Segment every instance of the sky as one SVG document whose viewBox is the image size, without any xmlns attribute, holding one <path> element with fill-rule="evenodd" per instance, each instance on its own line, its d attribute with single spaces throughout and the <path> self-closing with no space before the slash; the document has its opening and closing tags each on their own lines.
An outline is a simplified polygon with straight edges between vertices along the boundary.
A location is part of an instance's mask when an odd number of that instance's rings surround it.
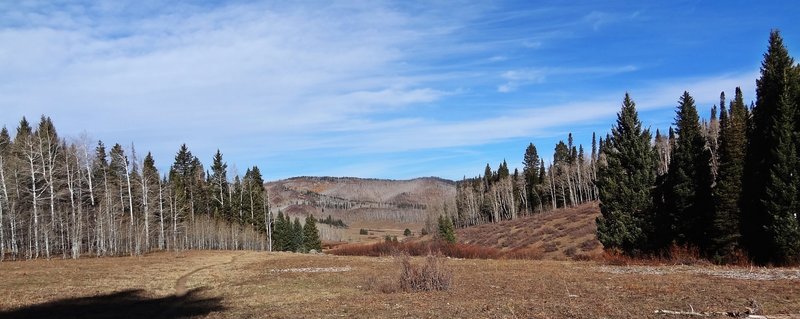
<svg viewBox="0 0 800 319">
<path fill-rule="evenodd" d="M 213 1 L 0 1 L 0 123 L 13 133 L 23 115 L 35 124 L 43 114 L 52 118 L 61 137 L 93 145 L 100 139 L 108 146 L 118 143 L 142 155 L 151 151 L 161 172 L 166 171 L 183 142 L 207 167 L 218 148 L 233 174 L 257 164 L 267 181 L 295 176 L 346 176 L 401 179 L 430 176 L 458 179 L 480 175 L 488 162 L 495 168 L 505 159 L 512 168 L 520 168 L 525 147 L 533 142 L 545 160 L 551 159 L 555 144 L 572 132 L 576 142 L 590 149 L 592 132 L 604 137 L 610 130 L 626 91 L 632 95 L 646 128 L 665 130 L 672 124 L 678 97 L 686 90 L 696 99 L 701 116 L 707 117 L 723 90 L 731 97 L 735 88 L 742 87 L 747 102 L 755 99 L 754 87 L 770 30 L 779 28 L 791 55 L 800 52 L 800 6 L 791 1 Z"/>
</svg>

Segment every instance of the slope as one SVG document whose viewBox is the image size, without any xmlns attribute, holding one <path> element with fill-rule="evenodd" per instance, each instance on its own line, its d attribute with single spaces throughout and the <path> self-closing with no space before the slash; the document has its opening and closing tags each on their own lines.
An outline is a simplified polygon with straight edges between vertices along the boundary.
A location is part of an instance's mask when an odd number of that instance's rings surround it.
<svg viewBox="0 0 800 319">
<path fill-rule="evenodd" d="M 460 243 L 471 244 L 496 248 L 503 250 L 526 252 L 530 254 L 541 254 L 541 258 L 559 260 L 592 256 L 602 253 L 602 246 L 596 237 L 596 228 L 595 219 L 600 215 L 598 203 L 594 202 L 571 208 L 565 208 L 508 221 L 490 224 L 479 225 L 457 230 L 457 238 Z"/>
</svg>

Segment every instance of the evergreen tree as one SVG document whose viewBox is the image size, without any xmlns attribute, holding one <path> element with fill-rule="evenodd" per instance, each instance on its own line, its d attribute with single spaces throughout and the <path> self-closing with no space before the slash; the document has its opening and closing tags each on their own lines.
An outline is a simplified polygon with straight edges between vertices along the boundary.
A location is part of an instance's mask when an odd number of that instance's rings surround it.
<svg viewBox="0 0 800 319">
<path fill-rule="evenodd" d="M 770 261 L 779 264 L 790 264 L 800 262 L 800 225 L 796 215 L 800 205 L 796 200 L 797 196 L 798 177 L 794 174 L 798 159 L 792 136 L 793 124 L 793 107 L 789 91 L 785 90 L 778 102 L 777 115 L 771 119 L 775 122 L 769 123 L 767 135 L 776 137 L 776 143 L 775 148 L 771 149 L 772 163 L 767 172 L 764 203 L 765 209 L 764 231 L 766 237 L 767 251 L 770 255 Z"/>
<path fill-rule="evenodd" d="M 211 203 L 211 212 L 214 217 L 223 217 L 229 221 L 233 220 L 232 215 L 229 210 L 230 203 L 227 201 L 228 195 L 227 164 L 223 161 L 221 152 L 217 150 L 212 161 L 211 169 L 211 173 L 209 177 L 209 184 Z"/>
<path fill-rule="evenodd" d="M 186 144 L 182 144 L 179 150 L 176 154 L 174 162 L 170 169 L 169 178 L 169 184 L 172 188 L 172 192 L 174 196 L 175 208 L 178 214 L 182 218 L 190 214 L 193 219 L 192 203 L 191 202 L 190 190 L 192 183 L 192 177 L 193 171 L 192 161 L 193 157 Z"/>
<path fill-rule="evenodd" d="M 291 251 L 300 252 L 304 252 L 308 250 L 304 245 L 304 235 L 303 228 L 300 222 L 299 218 L 295 217 L 294 222 L 291 227 Z"/>
<path fill-rule="evenodd" d="M 537 187 L 541 182 L 539 174 L 539 165 L 540 159 L 536 147 L 531 142 L 525 152 L 523 162 L 523 173 L 525 180 L 525 192 L 528 198 L 528 208 L 532 211 L 536 210 L 539 206 L 541 202 L 540 196 L 538 193 Z"/>
<path fill-rule="evenodd" d="M 484 182 L 487 189 L 492 184 L 493 178 L 493 172 L 489 164 L 490 163 L 487 163 L 484 173 Z"/>
<path fill-rule="evenodd" d="M 303 244 L 306 250 L 315 250 L 319 252 L 322 250 L 321 240 L 319 234 L 319 232 L 316 226 L 316 221 L 313 216 L 314 215 L 309 215 L 306 219 L 303 228 Z"/>
<path fill-rule="evenodd" d="M 701 130 L 699 118 L 693 98 L 685 91 L 679 100 L 675 122 L 677 139 L 671 155 L 671 160 L 666 179 L 665 203 L 667 207 L 658 211 L 667 215 L 659 218 L 659 225 L 664 227 L 671 226 L 668 232 L 661 232 L 662 244 L 669 244 L 674 241 L 678 244 L 695 246 L 706 250 L 709 246 L 708 240 L 713 207 L 711 188 L 713 181 L 711 170 L 711 154 Z"/>
<path fill-rule="evenodd" d="M 502 180 L 507 178 L 510 176 L 510 172 L 507 165 L 506 161 L 504 160 L 500 165 L 497 172 L 498 177 L 498 180 Z"/>
<path fill-rule="evenodd" d="M 785 125 L 794 129 L 795 125 L 785 123 L 788 115 L 789 121 L 793 122 L 795 109 L 794 104 L 786 101 L 788 90 L 792 84 L 791 74 L 794 63 L 788 52 L 778 31 L 771 31 L 768 50 L 764 55 L 764 59 L 761 66 L 761 76 L 756 82 L 757 99 L 752 112 L 752 120 L 748 128 L 748 139 L 742 198 L 743 203 L 742 230 L 742 240 L 750 255 L 758 263 L 776 262 L 782 259 L 774 246 L 776 243 L 774 229 L 770 225 L 782 218 L 776 215 L 791 209 L 795 200 L 776 199 L 789 194 L 780 188 L 793 183 L 783 181 L 774 175 L 780 171 L 796 175 L 796 167 L 788 171 L 784 166 L 789 164 Z"/>
<path fill-rule="evenodd" d="M 454 226 L 451 219 L 446 216 L 440 215 L 438 219 L 438 232 L 439 238 L 443 240 L 448 243 L 455 243 L 456 239 L 454 230 Z"/>
<path fill-rule="evenodd" d="M 725 108 L 721 106 L 720 119 L 721 127 L 719 149 L 719 167 L 717 183 L 714 193 L 715 206 L 711 237 L 712 250 L 710 255 L 720 261 L 726 261 L 738 246 L 741 235 L 740 226 L 741 214 L 740 203 L 745 154 L 746 150 L 746 111 L 746 107 L 743 101 L 741 89 L 737 87 L 734 99 L 730 104 L 730 109 L 727 113 Z"/>
<path fill-rule="evenodd" d="M 279 211 L 274 223 L 273 236 L 273 250 L 278 251 L 287 251 L 291 250 L 292 245 L 290 224 L 288 220 L 288 216 L 284 216 L 283 211 Z"/>
<path fill-rule="evenodd" d="M 643 129 L 636 110 L 634 102 L 626 92 L 616 124 L 612 129 L 612 136 L 606 139 L 603 149 L 607 164 L 600 166 L 597 181 L 601 204 L 600 205 L 602 216 L 597 218 L 598 238 L 606 248 L 613 248 L 631 254 L 646 247 L 646 235 L 652 227 L 652 219 L 650 215 L 651 203 L 650 189 L 655 180 L 656 156 L 650 145 L 651 136 L 648 129 Z"/>
<path fill-rule="evenodd" d="M 264 187 L 264 181 L 262 176 L 258 167 L 254 166 L 246 171 L 243 182 L 243 189 L 244 193 L 243 204 L 245 215 L 249 223 L 255 226 L 262 231 L 266 231 L 266 215 L 268 207 L 266 201 L 266 191 Z"/>
</svg>

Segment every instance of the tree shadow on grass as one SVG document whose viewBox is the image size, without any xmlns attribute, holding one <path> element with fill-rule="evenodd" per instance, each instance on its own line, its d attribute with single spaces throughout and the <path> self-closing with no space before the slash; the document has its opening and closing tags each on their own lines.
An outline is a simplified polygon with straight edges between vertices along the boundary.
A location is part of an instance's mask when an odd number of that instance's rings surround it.
<svg viewBox="0 0 800 319">
<path fill-rule="evenodd" d="M 203 290 L 198 288 L 189 291 L 183 296 L 171 296 L 156 298 L 147 296 L 144 290 L 127 290 L 104 295 L 85 297 L 62 299 L 7 311 L 0 311 L 0 318 L 12 319 L 21 318 L 84 318 L 88 319 L 111 318 L 139 318 L 154 319 L 159 318 L 168 319 L 187 318 L 207 315 L 212 312 L 225 310 L 221 304 L 222 298 L 203 298 L 198 295 Z"/>
</svg>

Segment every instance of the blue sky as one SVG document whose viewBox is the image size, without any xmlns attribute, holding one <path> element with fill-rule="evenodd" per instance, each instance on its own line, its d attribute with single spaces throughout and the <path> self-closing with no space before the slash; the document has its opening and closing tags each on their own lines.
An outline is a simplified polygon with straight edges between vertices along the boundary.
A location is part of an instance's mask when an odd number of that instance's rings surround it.
<svg viewBox="0 0 800 319">
<path fill-rule="evenodd" d="M 488 161 L 494 168 L 505 158 L 511 167 L 519 167 L 526 144 L 533 142 L 548 159 L 556 142 L 573 132 L 576 142 L 589 146 L 592 131 L 604 136 L 610 129 L 625 91 L 630 92 L 646 125 L 664 130 L 671 124 L 678 97 L 687 89 L 695 98 L 704 117 L 721 93 L 742 86 L 746 100 L 754 100 L 754 86 L 770 29 L 779 28 L 791 53 L 800 51 L 800 7 L 792 1 L 486 1 L 396 1 L 287 1 L 261 2 L 239 1 L 178 2 L 148 1 L 12 1 L 0 3 L 0 121 L 13 131 L 22 115 L 36 121 L 42 113 L 52 117 L 61 136 L 93 145 L 96 140 L 135 146 L 139 154 L 152 150 L 160 169 L 167 169 L 182 142 L 207 165 L 218 147 L 231 168 L 242 174 L 248 166 L 258 165 L 268 180 L 303 175 L 353 176 L 402 179 L 423 176 L 439 176 L 453 179 L 480 174 Z"/>
</svg>

